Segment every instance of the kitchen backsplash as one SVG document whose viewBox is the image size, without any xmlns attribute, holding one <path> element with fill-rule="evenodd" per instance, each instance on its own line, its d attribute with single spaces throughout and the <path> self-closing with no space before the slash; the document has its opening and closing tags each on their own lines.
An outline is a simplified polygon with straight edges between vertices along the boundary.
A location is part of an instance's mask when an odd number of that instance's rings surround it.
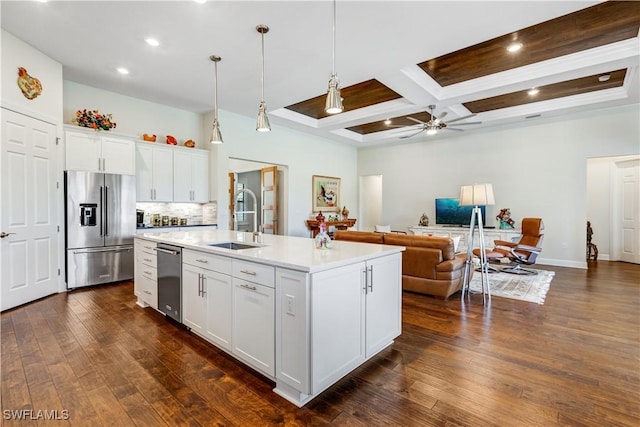
<svg viewBox="0 0 640 427">
<path fill-rule="evenodd" d="M 151 219 L 150 215 L 157 214 L 164 216 L 183 218 L 187 218 L 187 225 L 212 224 L 216 224 L 217 220 L 217 203 L 211 202 L 206 204 L 186 203 L 136 203 L 136 209 L 144 210 L 145 214 L 145 224 L 151 224 Z"/>
</svg>

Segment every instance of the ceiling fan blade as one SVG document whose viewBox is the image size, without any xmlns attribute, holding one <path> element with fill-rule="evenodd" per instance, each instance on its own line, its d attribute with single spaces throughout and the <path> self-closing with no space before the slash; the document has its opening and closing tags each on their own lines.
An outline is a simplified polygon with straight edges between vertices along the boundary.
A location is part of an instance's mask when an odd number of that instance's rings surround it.
<svg viewBox="0 0 640 427">
<path fill-rule="evenodd" d="M 473 125 L 482 124 L 482 122 L 478 121 L 476 122 L 470 122 L 458 123 L 454 126 L 469 125 Z M 449 123 L 451 123 L 450 121 Z"/>
<path fill-rule="evenodd" d="M 422 124 L 417 124 L 413 125 L 386 125 L 386 127 L 391 128 L 407 128 L 417 126 L 422 126 Z"/>
<path fill-rule="evenodd" d="M 452 123 L 466 119 L 472 117 L 473 117 L 477 114 L 472 114 L 470 115 L 469 115 L 453 119 L 453 120 L 448 121 L 448 123 Z"/>
<path fill-rule="evenodd" d="M 406 117 L 406 118 L 420 124 L 425 125 L 427 124 L 424 122 L 409 116 Z"/>
<path fill-rule="evenodd" d="M 409 135 L 402 136 L 398 137 L 401 139 L 405 139 L 410 138 L 424 131 L 426 129 L 424 129 L 419 130 L 419 131 Z"/>
<path fill-rule="evenodd" d="M 453 128 L 451 127 L 447 127 L 443 129 L 446 130 L 460 131 L 464 131 L 464 129 Z"/>
<path fill-rule="evenodd" d="M 419 125 L 415 124 L 417 125 L 405 126 L 398 126 L 402 129 L 394 129 L 391 133 L 405 132 L 409 130 L 413 130 L 417 127 L 421 127 L 420 131 L 424 129 L 423 125 Z"/>
<path fill-rule="evenodd" d="M 439 122 L 443 120 L 442 119 L 448 114 L 445 110 L 445 112 L 443 112 L 438 116 L 437 116 L 435 120 L 437 121 L 435 122 Z"/>
</svg>

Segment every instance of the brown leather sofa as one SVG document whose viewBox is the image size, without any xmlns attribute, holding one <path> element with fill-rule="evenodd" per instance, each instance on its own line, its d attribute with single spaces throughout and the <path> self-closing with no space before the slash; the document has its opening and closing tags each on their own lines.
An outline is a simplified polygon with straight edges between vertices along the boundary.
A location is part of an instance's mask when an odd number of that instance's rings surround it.
<svg viewBox="0 0 640 427">
<path fill-rule="evenodd" d="M 446 237 L 438 237 L 357 231 L 337 230 L 334 235 L 335 240 L 338 240 L 405 246 L 406 250 L 402 252 L 402 275 L 403 290 L 431 295 L 445 299 L 461 289 L 463 280 L 466 254 L 455 254 L 453 239 Z"/>
</svg>

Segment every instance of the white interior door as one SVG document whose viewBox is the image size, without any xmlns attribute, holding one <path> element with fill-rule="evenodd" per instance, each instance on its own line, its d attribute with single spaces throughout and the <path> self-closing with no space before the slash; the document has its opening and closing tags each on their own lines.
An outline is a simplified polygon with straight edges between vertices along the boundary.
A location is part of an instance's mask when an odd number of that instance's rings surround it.
<svg viewBox="0 0 640 427">
<path fill-rule="evenodd" d="M 361 176 L 359 182 L 359 208 L 357 229 L 364 231 L 373 231 L 376 225 L 383 225 L 382 212 L 382 175 L 371 175 L 369 176 Z"/>
<path fill-rule="evenodd" d="M 261 204 L 261 220 L 264 234 L 278 234 L 278 199 L 278 189 L 277 168 L 276 166 L 261 168 Z"/>
<path fill-rule="evenodd" d="M 57 292 L 58 286 L 58 248 L 59 242 L 57 206 L 58 200 L 57 177 L 56 126 L 6 109 L 2 109 L 0 196 L 0 232 L 8 234 L 0 240 L 1 290 L 0 310 L 5 310 Z"/>
<path fill-rule="evenodd" d="M 620 198 L 620 206 L 618 219 L 620 232 L 620 260 L 622 261 L 640 264 L 640 160 L 633 160 L 629 161 L 617 163 L 619 174 L 618 182 Z"/>
</svg>

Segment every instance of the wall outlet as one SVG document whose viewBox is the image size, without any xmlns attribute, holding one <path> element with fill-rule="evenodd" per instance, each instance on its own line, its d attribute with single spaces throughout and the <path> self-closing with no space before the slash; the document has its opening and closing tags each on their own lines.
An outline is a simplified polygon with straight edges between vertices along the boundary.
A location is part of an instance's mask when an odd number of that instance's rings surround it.
<svg viewBox="0 0 640 427">
<path fill-rule="evenodd" d="M 295 297 L 292 295 L 287 294 L 286 296 L 285 294 L 286 308 L 286 313 L 290 315 L 295 316 L 296 307 L 295 306 Z"/>
</svg>

